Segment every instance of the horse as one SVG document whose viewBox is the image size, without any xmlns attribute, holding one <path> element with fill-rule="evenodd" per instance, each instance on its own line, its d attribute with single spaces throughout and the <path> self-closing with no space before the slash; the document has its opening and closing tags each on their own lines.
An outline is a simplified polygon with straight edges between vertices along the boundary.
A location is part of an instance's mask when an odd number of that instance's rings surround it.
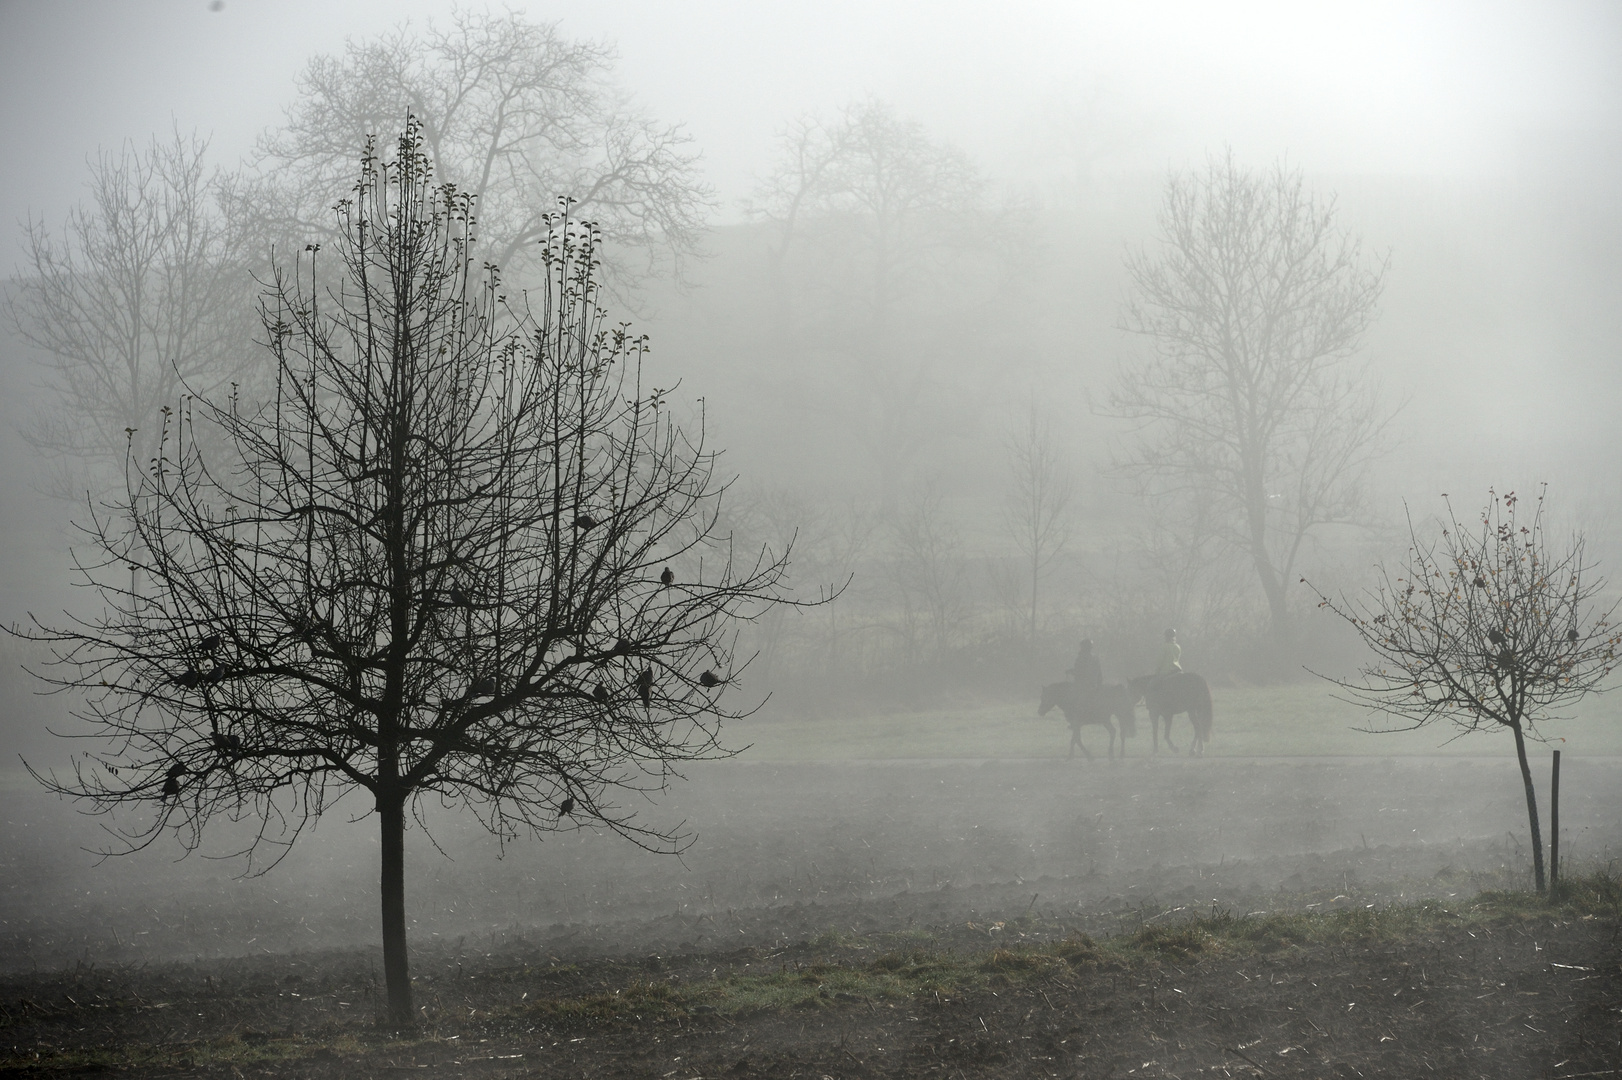
<svg viewBox="0 0 1622 1080">
<path fill-rule="evenodd" d="M 1120 685 L 1104 687 L 1100 694 L 1089 699 L 1075 682 L 1062 682 L 1044 686 L 1037 716 L 1044 716 L 1056 706 L 1063 712 L 1070 726 L 1071 736 L 1068 758 L 1072 758 L 1078 745 L 1090 761 L 1093 756 L 1080 739 L 1080 728 L 1088 723 L 1103 726 L 1110 732 L 1109 758 L 1114 759 L 1117 730 L 1110 718 L 1118 719 L 1120 723 L 1121 756 L 1125 756 L 1125 737 L 1136 734 L 1135 715 L 1135 701 L 1127 687 Z"/>
<path fill-rule="evenodd" d="M 1199 756 L 1210 739 L 1213 719 L 1213 708 L 1208 684 L 1202 676 L 1191 672 L 1179 672 L 1165 676 L 1146 675 L 1131 680 L 1129 689 L 1134 701 L 1143 700 L 1150 717 L 1151 731 L 1155 737 L 1154 752 L 1157 752 L 1163 721 L 1165 742 L 1174 753 L 1177 749 L 1170 737 L 1172 718 L 1179 713 L 1187 713 L 1195 732 L 1190 747 L 1190 756 Z"/>
</svg>

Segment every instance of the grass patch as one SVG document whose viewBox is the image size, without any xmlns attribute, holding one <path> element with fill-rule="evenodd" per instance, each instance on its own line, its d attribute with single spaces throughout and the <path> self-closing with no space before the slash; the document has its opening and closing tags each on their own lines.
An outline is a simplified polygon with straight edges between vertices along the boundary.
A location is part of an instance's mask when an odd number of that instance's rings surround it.
<svg viewBox="0 0 1622 1080">
<path fill-rule="evenodd" d="M 772 973 L 732 974 L 689 982 L 635 983 L 617 992 L 539 1001 L 519 1008 L 524 1016 L 553 1020 L 645 1020 L 711 1014 L 724 1016 L 964 994 L 1049 977 L 1070 968 L 1131 968 L 1215 955 L 1242 956 L 1329 945 L 1416 941 L 1459 926 L 1484 927 L 1548 918 L 1622 918 L 1622 882 L 1606 872 L 1569 879 L 1550 896 L 1513 892 L 1485 892 L 1466 904 L 1450 906 L 1435 902 L 1322 912 L 1289 912 L 1238 916 L 1224 911 L 1170 923 L 1148 923 L 1134 932 L 1100 941 L 1081 933 L 1047 944 L 1013 945 L 968 954 L 917 942 L 890 949 L 869 960 L 847 956 L 785 966 Z M 825 934 L 814 942 L 848 953 L 854 942 L 844 934 Z"/>
</svg>

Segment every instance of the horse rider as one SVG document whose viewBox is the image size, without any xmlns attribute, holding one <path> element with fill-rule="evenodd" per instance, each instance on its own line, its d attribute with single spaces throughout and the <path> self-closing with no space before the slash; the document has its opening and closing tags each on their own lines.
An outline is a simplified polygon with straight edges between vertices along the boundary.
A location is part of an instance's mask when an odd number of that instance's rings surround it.
<svg viewBox="0 0 1622 1080">
<path fill-rule="evenodd" d="M 1161 678 L 1183 672 L 1180 664 L 1181 648 L 1177 641 L 1177 633 L 1175 629 L 1168 628 L 1164 635 L 1164 641 L 1156 668 L 1155 675 Z"/>
<path fill-rule="evenodd" d="M 1089 639 L 1083 639 L 1080 643 L 1075 661 L 1068 672 L 1081 693 L 1088 697 L 1094 697 L 1102 691 L 1103 681 L 1100 661 L 1094 653 L 1094 643 Z"/>
<path fill-rule="evenodd" d="M 1094 644 L 1091 639 L 1083 639 L 1080 643 L 1075 661 L 1069 671 L 1085 710 L 1090 716 L 1100 712 L 1103 681 L 1100 662 L 1093 650 Z"/>
</svg>

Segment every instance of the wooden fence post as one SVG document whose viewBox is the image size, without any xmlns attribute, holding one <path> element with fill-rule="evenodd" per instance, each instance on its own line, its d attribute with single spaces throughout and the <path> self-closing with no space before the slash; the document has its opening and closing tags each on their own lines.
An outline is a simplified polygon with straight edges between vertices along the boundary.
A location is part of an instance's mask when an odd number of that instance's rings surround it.
<svg viewBox="0 0 1622 1080">
<path fill-rule="evenodd" d="M 1559 791 L 1561 751 L 1557 749 L 1553 751 L 1550 802 L 1551 806 L 1550 835 L 1550 885 L 1551 891 L 1559 881 Z"/>
</svg>

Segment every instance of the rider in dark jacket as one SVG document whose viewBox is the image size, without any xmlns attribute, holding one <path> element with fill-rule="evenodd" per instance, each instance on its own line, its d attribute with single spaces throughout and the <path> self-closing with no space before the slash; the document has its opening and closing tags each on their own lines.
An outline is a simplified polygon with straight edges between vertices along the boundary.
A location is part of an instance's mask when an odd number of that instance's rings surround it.
<svg viewBox="0 0 1622 1080">
<path fill-rule="evenodd" d="M 1101 665 L 1093 650 L 1093 642 L 1089 639 L 1083 639 L 1080 644 L 1075 662 L 1069 672 L 1081 692 L 1089 697 L 1095 696 L 1101 692 L 1103 684 Z"/>
</svg>

